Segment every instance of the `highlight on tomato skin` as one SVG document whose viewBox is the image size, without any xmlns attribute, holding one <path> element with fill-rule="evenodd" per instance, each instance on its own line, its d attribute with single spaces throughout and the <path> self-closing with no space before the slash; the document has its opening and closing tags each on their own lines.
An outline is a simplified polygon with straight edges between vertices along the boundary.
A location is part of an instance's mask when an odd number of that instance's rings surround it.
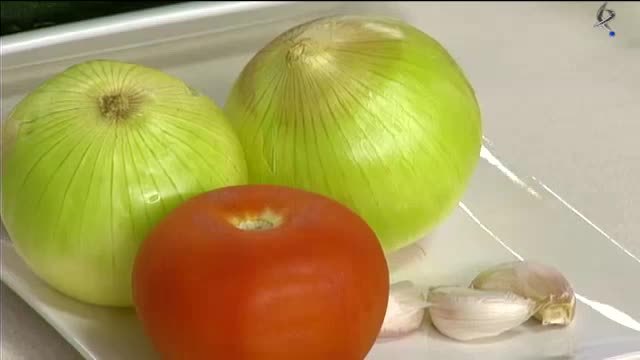
<svg viewBox="0 0 640 360">
<path fill-rule="evenodd" d="M 372 228 L 354 212 L 332 199 L 299 189 L 273 185 L 243 185 L 217 189 L 192 198 L 174 210 L 155 227 L 141 246 L 136 259 L 133 277 L 134 299 L 138 316 L 148 337 L 164 359 L 313 360 L 363 360 L 373 347 L 385 316 L 389 292 L 389 272 L 383 249 Z"/>
</svg>

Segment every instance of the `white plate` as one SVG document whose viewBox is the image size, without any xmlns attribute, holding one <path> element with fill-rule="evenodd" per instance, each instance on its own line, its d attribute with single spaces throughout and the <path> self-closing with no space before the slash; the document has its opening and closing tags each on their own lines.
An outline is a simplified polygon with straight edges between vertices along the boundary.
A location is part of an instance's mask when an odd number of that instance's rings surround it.
<svg viewBox="0 0 640 360">
<path fill-rule="evenodd" d="M 468 191 L 457 209 L 427 240 L 427 256 L 419 257 L 396 255 L 393 259 L 395 280 L 409 278 L 424 286 L 443 284 L 467 284 L 478 271 L 490 265 L 517 258 L 533 259 L 558 267 L 573 284 L 580 297 L 575 321 L 570 327 L 545 329 L 534 321 L 496 338 L 472 343 L 459 343 L 443 337 L 426 321 L 423 330 L 403 339 L 377 343 L 367 360 L 416 359 L 510 359 L 640 359 L 640 262 L 631 250 L 640 248 L 637 244 L 616 242 L 539 180 L 502 162 L 486 138 L 482 158 Z M 431 20 L 451 21 L 462 8 L 447 12 L 448 18 L 437 16 L 447 5 L 402 4 L 362 5 L 332 3 L 308 4 L 286 3 L 190 3 L 171 7 L 172 11 L 160 9 L 64 26 L 4 38 L 2 45 L 2 111 L 3 117 L 19 99 L 44 79 L 74 63 L 90 58 L 105 57 L 137 62 L 163 69 L 202 89 L 222 105 L 233 79 L 254 52 L 277 33 L 309 18 L 333 13 L 370 12 L 398 15 L 423 28 L 416 9 L 431 10 Z M 3 230 L 2 253 L 2 280 L 55 328 L 87 359 L 156 359 L 132 311 L 119 311 L 80 304 L 53 291 L 34 276 L 17 255 Z M 473 63 L 473 58 L 461 56 L 462 65 Z M 473 11 L 468 10 L 459 16 L 474 16 Z"/>
</svg>

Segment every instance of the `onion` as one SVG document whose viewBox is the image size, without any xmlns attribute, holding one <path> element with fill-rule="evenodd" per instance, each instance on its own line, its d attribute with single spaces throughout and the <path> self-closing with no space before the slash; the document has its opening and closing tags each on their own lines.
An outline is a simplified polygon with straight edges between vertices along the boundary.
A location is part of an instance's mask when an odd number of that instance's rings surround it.
<svg viewBox="0 0 640 360">
<path fill-rule="evenodd" d="M 415 242 L 426 234 L 452 210 L 464 191 L 479 158 L 481 142 L 481 115 L 474 91 L 461 69 L 443 47 L 428 35 L 399 20 L 369 17 L 342 16 L 317 19 L 294 27 L 271 41 L 250 60 L 237 79 L 225 105 L 225 110 L 245 147 L 250 182 L 286 185 L 320 193 L 338 200 L 363 217 L 377 233 L 386 251 L 390 252 Z"/>
<path fill-rule="evenodd" d="M 210 99 L 193 90 L 182 81 L 160 71 L 138 65 L 106 60 L 78 64 L 51 78 L 21 101 L 3 124 L 2 175 L 2 216 L 7 230 L 18 252 L 34 272 L 47 283 L 64 294 L 83 302 L 113 306 L 132 306 L 131 289 L 132 264 L 139 244 L 160 219 L 182 202 L 196 195 L 222 186 L 244 184 L 247 180 L 247 170 L 241 145 L 221 109 Z"/>
</svg>

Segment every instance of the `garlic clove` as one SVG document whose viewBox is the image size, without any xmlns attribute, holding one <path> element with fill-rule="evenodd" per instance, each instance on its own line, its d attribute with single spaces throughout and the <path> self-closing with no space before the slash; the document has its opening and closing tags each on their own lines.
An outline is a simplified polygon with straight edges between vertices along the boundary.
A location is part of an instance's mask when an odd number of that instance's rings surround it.
<svg viewBox="0 0 640 360">
<path fill-rule="evenodd" d="M 422 292 L 410 281 L 401 281 L 390 286 L 390 292 L 387 310 L 378 338 L 391 338 L 404 336 L 420 328 L 424 319 L 425 309 L 428 305 Z"/>
<path fill-rule="evenodd" d="M 510 292 L 478 290 L 464 287 L 450 286 L 442 286 L 431 289 L 428 296 L 429 310 L 432 322 L 438 331 L 444 335 L 460 341 L 467 341 L 500 335 L 519 326 L 528 320 L 536 310 L 536 302 L 522 297 Z"/>
<path fill-rule="evenodd" d="M 571 297 L 569 300 L 557 299 L 552 299 L 537 312 L 533 316 L 543 324 L 541 325 L 559 325 L 564 326 L 570 324 L 575 316 L 575 309 L 576 301 L 575 297 Z"/>
<path fill-rule="evenodd" d="M 530 261 L 516 261 L 500 264 L 482 272 L 471 282 L 470 287 L 476 289 L 510 291 L 523 297 L 534 300 L 538 306 L 538 310 L 533 316 L 545 325 L 568 325 L 574 319 L 576 300 L 574 291 L 565 277 L 556 269 L 550 266 Z"/>
</svg>

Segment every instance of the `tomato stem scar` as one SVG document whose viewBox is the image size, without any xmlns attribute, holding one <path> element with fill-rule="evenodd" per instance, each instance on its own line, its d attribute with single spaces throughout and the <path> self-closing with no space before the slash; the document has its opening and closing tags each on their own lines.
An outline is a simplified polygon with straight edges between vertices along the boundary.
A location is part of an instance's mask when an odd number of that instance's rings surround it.
<svg viewBox="0 0 640 360">
<path fill-rule="evenodd" d="M 234 225 L 237 228 L 246 231 L 257 231 L 270 230 L 276 228 L 281 225 L 283 220 L 282 217 L 269 209 L 257 215 L 253 214 L 249 214 L 239 218 L 236 217 L 229 219 L 230 223 Z"/>
</svg>

